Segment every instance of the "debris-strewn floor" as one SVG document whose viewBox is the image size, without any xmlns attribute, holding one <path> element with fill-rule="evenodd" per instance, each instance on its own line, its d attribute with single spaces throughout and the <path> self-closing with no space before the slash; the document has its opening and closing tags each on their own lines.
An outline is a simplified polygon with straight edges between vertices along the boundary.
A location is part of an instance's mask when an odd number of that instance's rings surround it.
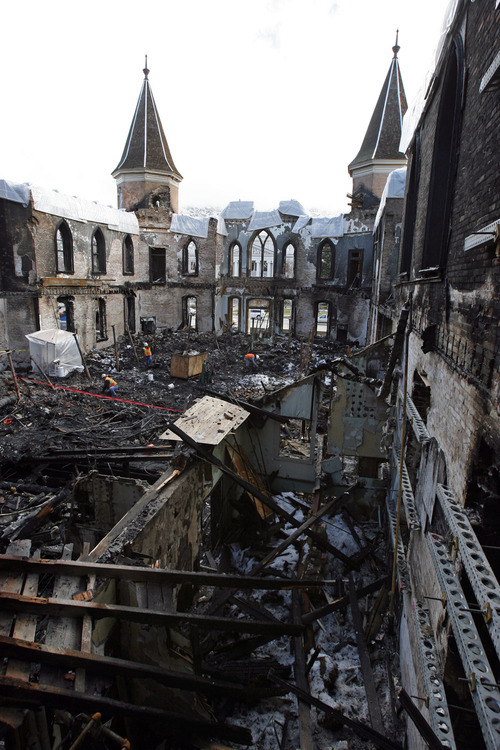
<svg viewBox="0 0 500 750">
<path fill-rule="evenodd" d="M 18 371 L 21 398 L 18 404 L 10 371 L 0 375 L 4 395 L 0 402 L 0 552 L 4 552 L 10 540 L 30 537 L 33 550 L 39 550 L 42 557 L 59 557 L 65 538 L 65 523 L 70 514 L 73 486 L 78 477 L 93 468 L 118 476 L 125 465 L 120 456 L 101 458 L 116 449 L 127 450 L 127 472 L 152 485 L 164 471 L 168 462 L 157 444 L 159 435 L 206 390 L 247 401 L 286 385 L 344 353 L 326 344 L 316 344 L 309 352 L 307 343 L 283 338 L 272 343 L 259 341 L 252 348 L 259 357 L 257 370 L 248 370 L 244 356 L 251 346 L 249 337 L 233 334 L 199 336 L 185 332 L 163 332 L 147 339 L 153 350 L 153 367 L 145 368 L 141 356 L 142 338 L 136 341 L 137 360 L 131 343 L 119 342 L 117 363 L 114 348 L 92 353 L 85 358 L 90 378 L 85 372 L 49 382 L 39 373 Z M 266 567 L 266 574 L 313 579 L 321 584 L 299 599 L 301 615 L 339 599 L 339 607 L 311 621 L 304 637 L 305 660 L 311 696 L 370 727 L 370 719 L 349 595 L 349 585 L 358 592 L 386 574 L 382 533 L 377 520 L 351 518 L 346 512 L 324 517 L 318 525 L 327 541 L 348 558 L 361 555 L 359 563 L 353 566 L 299 537 Z M 255 702 L 243 704 L 225 698 L 213 702 L 215 718 L 251 729 L 254 749 L 262 750 L 300 747 L 297 698 L 279 683 L 279 679 L 294 683 L 294 638 L 282 636 L 256 646 L 252 639 L 227 640 L 219 636 L 216 643 L 205 644 L 206 672 L 221 679 L 255 683 Z M 387 737 L 397 736 L 391 705 L 393 642 L 383 618 L 372 618 L 383 584 L 358 598 L 373 669 L 373 676 Z M 216 550 L 205 547 L 202 559 L 205 567 L 246 575 L 295 528 L 281 520 L 272 536 L 267 528 L 254 535 L 237 533 L 238 542 Z M 316 750 L 368 748 L 370 744 L 314 706 L 311 710 L 311 734 Z M 266 618 L 290 623 L 298 615 L 291 591 L 254 591 L 240 597 Z M 187 380 L 170 376 L 171 355 L 187 352 L 208 352 L 203 374 Z M 309 512 L 310 498 L 284 493 L 276 498 L 281 507 L 301 523 Z M 194 611 L 208 614 L 215 605 L 213 588 L 198 594 Z M 118 383 L 117 400 L 102 398 L 102 373 L 111 374 Z M 220 612 L 237 619 L 242 613 L 238 604 L 226 602 Z M 70 459 L 54 457 L 55 450 L 73 453 Z M 157 750 L 175 747 L 161 742 Z"/>
</svg>

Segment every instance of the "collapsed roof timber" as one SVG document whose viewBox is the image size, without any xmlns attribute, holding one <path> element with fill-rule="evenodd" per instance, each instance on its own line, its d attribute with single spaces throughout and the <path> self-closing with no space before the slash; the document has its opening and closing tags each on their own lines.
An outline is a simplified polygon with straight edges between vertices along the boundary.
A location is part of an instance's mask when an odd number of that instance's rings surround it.
<svg viewBox="0 0 500 750">
<path fill-rule="evenodd" d="M 432 78 L 400 129 L 406 105 L 395 44 L 390 68 L 359 153 L 348 167 L 353 178 L 352 211 L 348 216 L 314 219 L 295 201 L 283 201 L 275 212 L 255 212 L 251 202 L 234 201 L 216 218 L 178 215 L 179 171 L 175 168 L 153 101 L 147 69 L 125 151 L 116 170 L 119 212 L 38 188 L 0 183 L 0 328 L 3 367 L 0 526 L 1 603 L 0 636 L 5 659 L 0 679 L 2 742 L 7 747 L 170 748 L 235 747 L 324 749 L 332 747 L 498 748 L 500 733 L 500 606 L 497 503 L 500 496 L 498 184 L 493 154 L 498 152 L 500 125 L 495 113 L 500 65 L 497 2 L 458 0 L 448 8 Z M 102 373 L 117 381 L 117 397 L 102 394 Z"/>
</svg>

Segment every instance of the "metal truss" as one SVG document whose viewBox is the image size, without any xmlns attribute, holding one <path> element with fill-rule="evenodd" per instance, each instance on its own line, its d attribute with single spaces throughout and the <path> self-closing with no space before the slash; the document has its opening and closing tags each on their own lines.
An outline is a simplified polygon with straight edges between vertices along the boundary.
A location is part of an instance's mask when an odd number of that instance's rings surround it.
<svg viewBox="0 0 500 750">
<path fill-rule="evenodd" d="M 467 676 L 470 691 L 487 750 L 497 750 L 500 746 L 500 691 L 496 684 L 495 679 L 482 644 L 465 596 L 448 554 L 447 548 L 442 538 L 429 532 L 426 537 L 437 575 L 445 597 L 447 612 L 450 619 L 455 639 L 465 673 Z"/>
<path fill-rule="evenodd" d="M 416 628 L 422 674 L 426 692 L 426 704 L 429 714 L 429 721 L 432 728 L 444 747 L 455 750 L 456 746 L 451 721 L 449 714 L 445 690 L 442 679 L 440 666 L 428 612 L 419 601 L 414 601 L 414 619 Z"/>
<path fill-rule="evenodd" d="M 437 484 L 437 496 L 455 540 L 456 547 L 466 571 L 478 603 L 481 608 L 488 630 L 498 657 L 500 658 L 500 585 L 491 568 L 467 516 L 451 491 L 445 486 Z"/>
<path fill-rule="evenodd" d="M 414 403 L 408 394 L 406 397 L 406 413 L 408 420 L 410 423 L 417 439 L 419 443 L 423 444 L 430 441 L 431 438 L 426 426 Z"/>
<path fill-rule="evenodd" d="M 411 590 L 406 557 L 404 546 L 400 534 L 398 534 L 397 557 L 397 566 L 401 588 L 408 592 Z M 397 522 L 396 517 L 397 504 L 392 496 L 393 492 L 390 492 L 387 497 L 387 507 L 389 526 L 391 534 L 393 549 L 394 549 Z"/>
</svg>

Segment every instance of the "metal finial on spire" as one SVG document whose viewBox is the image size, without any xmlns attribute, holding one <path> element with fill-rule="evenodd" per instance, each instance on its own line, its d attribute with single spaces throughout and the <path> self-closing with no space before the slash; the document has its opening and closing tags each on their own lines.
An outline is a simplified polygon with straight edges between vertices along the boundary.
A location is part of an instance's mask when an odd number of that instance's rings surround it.
<svg viewBox="0 0 500 750">
<path fill-rule="evenodd" d="M 394 53 L 394 57 L 396 58 L 398 53 L 400 49 L 400 45 L 399 47 L 398 42 L 399 29 L 397 29 L 396 34 L 396 40 L 395 44 L 392 48 L 392 49 Z"/>
<path fill-rule="evenodd" d="M 146 80 L 148 77 L 149 72 L 150 72 L 147 66 L 147 55 L 145 55 L 145 67 L 143 70 L 145 77 Z"/>
</svg>

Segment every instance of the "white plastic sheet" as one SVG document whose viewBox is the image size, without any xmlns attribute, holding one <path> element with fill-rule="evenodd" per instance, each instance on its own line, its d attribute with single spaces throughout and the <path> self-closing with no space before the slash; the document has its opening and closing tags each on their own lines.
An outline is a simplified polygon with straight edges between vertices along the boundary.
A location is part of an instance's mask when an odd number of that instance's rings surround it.
<svg viewBox="0 0 500 750">
<path fill-rule="evenodd" d="M 232 201 L 224 208 L 220 215 L 224 220 L 241 220 L 248 219 L 253 215 L 254 209 L 254 205 L 253 201 Z"/>
<path fill-rule="evenodd" d="M 392 172 L 388 175 L 374 223 L 373 232 L 376 230 L 382 215 L 387 199 L 396 197 L 403 198 L 405 191 L 407 167 L 403 167 Z"/>
<path fill-rule="evenodd" d="M 344 233 L 344 215 L 342 213 L 336 217 L 330 218 L 313 218 L 311 224 L 311 235 L 313 238 L 328 237 L 341 237 Z"/>
<path fill-rule="evenodd" d="M 209 221 L 209 217 L 194 217 L 178 214 L 173 214 L 171 224 L 170 231 L 173 233 L 187 235 L 202 238 L 207 238 L 208 234 Z"/>
<path fill-rule="evenodd" d="M 248 231 L 254 231 L 258 230 L 282 225 L 283 223 L 280 214 L 277 210 L 271 211 L 262 211 L 264 212 L 255 211 L 248 226 Z"/>
<path fill-rule="evenodd" d="M 306 216 L 307 212 L 301 204 L 296 200 L 293 199 L 288 201 L 280 201 L 279 206 L 279 212 L 283 214 L 299 217 Z"/>
<path fill-rule="evenodd" d="M 139 234 L 139 228 L 138 221 L 134 213 L 123 211 L 101 204 L 38 186 L 30 185 L 35 209 L 42 212 L 82 222 L 93 222 L 107 225 L 111 229 L 133 234 Z"/>
<path fill-rule="evenodd" d="M 28 183 L 21 184 L 6 180 L 0 180 L 0 199 L 5 199 L 14 202 L 20 203 L 25 207 L 29 206 L 30 198 L 30 189 Z"/>
<path fill-rule="evenodd" d="M 29 340 L 30 356 L 43 373 L 53 376 L 64 377 L 73 370 L 84 371 L 82 360 L 74 334 L 68 331 L 56 328 L 38 331 L 25 336 Z"/>
</svg>

